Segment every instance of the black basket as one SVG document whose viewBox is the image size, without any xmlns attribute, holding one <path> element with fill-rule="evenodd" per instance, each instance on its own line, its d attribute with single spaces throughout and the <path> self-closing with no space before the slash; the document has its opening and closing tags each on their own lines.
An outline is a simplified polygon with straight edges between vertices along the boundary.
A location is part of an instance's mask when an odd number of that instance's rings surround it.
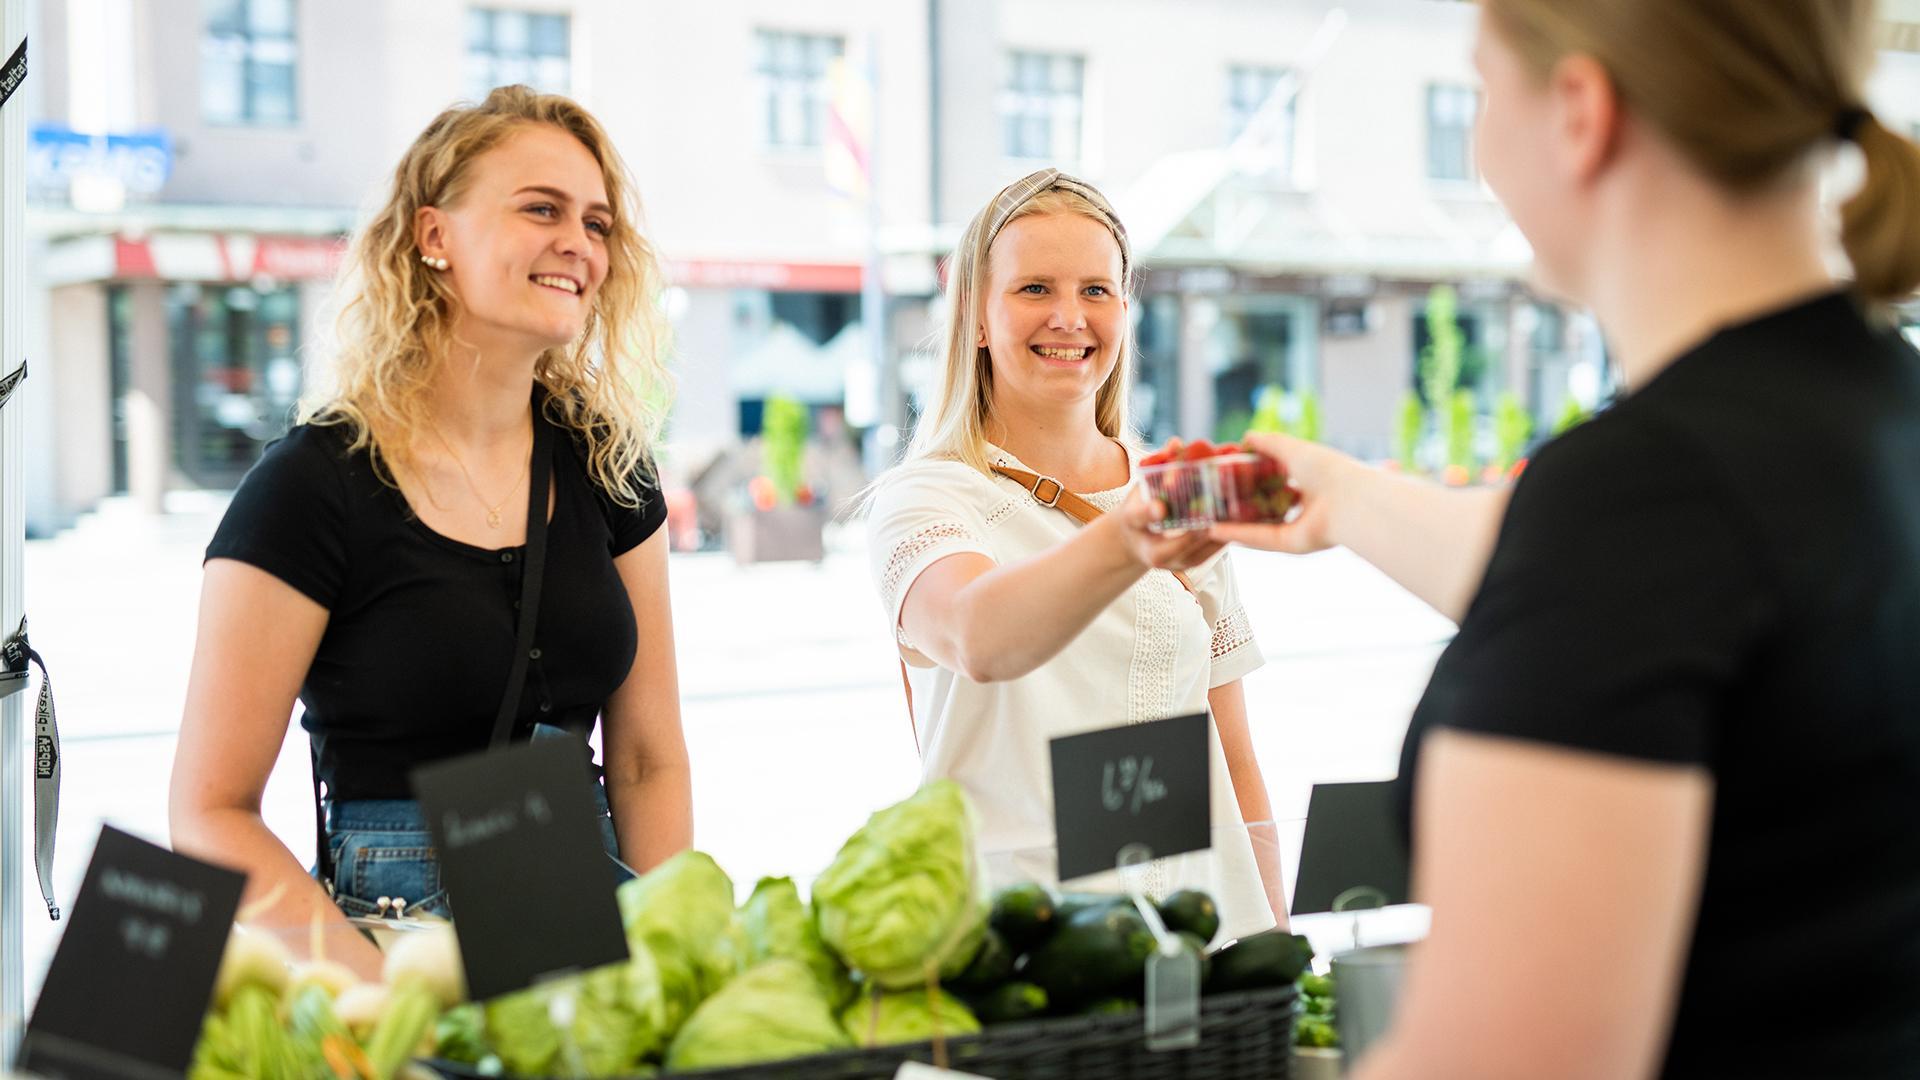
<svg viewBox="0 0 1920 1080">
<path fill-rule="evenodd" d="M 1288 1078 L 1296 989 L 1289 985 L 1277 988 L 1211 996 L 1201 999 L 1201 1042 L 1192 1049 L 1156 1052 L 1145 1049 L 1141 1011 L 1033 1021 L 993 1026 L 979 1034 L 946 1041 L 946 1066 L 997 1080 L 1237 1080 L 1249 1077 Z M 817 1055 L 758 1065 L 670 1074 L 716 1080 L 890 1080 L 905 1060 L 935 1063 L 932 1043 L 922 1043 Z M 479 1080 L 480 1074 L 461 1066 L 429 1062 L 449 1080 Z"/>
</svg>

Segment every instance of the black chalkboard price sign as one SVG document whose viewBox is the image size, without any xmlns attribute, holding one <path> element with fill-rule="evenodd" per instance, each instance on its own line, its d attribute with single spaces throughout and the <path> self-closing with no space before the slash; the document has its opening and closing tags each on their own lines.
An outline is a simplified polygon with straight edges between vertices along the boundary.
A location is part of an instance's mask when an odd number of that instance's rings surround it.
<svg viewBox="0 0 1920 1080">
<path fill-rule="evenodd" d="M 1208 848 L 1211 842 L 1209 716 L 1202 713 L 1056 738 L 1050 742 L 1059 876 L 1063 881 L 1115 868 L 1121 848 L 1142 843 L 1156 858 Z"/>
<path fill-rule="evenodd" d="M 245 881 L 244 875 L 179 855 L 112 828 L 104 826 L 74 905 L 71 920 L 58 946 L 21 1047 L 21 1066 L 34 1074 L 64 1080 L 133 1080 L 151 1077 L 180 1077 L 188 1067 Z"/>
<path fill-rule="evenodd" d="M 572 737 L 544 739 L 423 767 L 412 774 L 414 789 L 434 837 L 472 996 L 477 1001 L 525 988 L 544 977 L 629 959 L 615 895 L 614 867 L 604 850 L 592 794 L 588 752 L 583 741 Z"/>
</svg>

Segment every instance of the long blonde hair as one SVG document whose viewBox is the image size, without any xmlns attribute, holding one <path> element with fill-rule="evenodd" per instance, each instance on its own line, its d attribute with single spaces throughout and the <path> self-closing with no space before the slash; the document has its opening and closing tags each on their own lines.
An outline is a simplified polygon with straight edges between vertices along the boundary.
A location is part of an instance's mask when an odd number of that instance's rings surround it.
<svg viewBox="0 0 1920 1080">
<path fill-rule="evenodd" d="M 606 237 L 608 268 L 579 339 L 544 351 L 535 361 L 534 380 L 545 389 L 547 416 L 573 432 L 585 449 L 588 473 L 621 506 L 639 505 L 637 479 L 651 476 L 650 446 L 660 430 L 670 396 L 666 320 L 658 302 L 662 273 L 656 253 L 640 229 L 640 207 L 629 173 L 596 118 L 569 98 L 510 85 L 493 90 L 481 104 L 450 107 L 432 121 L 402 157 L 383 205 L 353 241 L 338 288 L 333 384 L 301 402 L 300 421 L 345 426 L 355 449 L 367 448 L 382 479 L 391 484 L 411 456 L 407 436 L 431 423 L 426 394 L 456 344 L 453 327 L 458 302 L 445 278 L 421 264 L 413 230 L 419 207 L 456 205 L 470 185 L 474 160 L 529 125 L 552 125 L 578 139 L 599 164 L 614 218 Z"/>
<path fill-rule="evenodd" d="M 1842 240 L 1855 272 L 1857 288 L 1869 299 L 1899 300 L 1920 287 L 1920 147 L 1883 125 L 1863 105 L 1863 85 L 1872 54 L 1875 2 L 1862 0 L 1480 0 L 1497 30 L 1537 78 L 1545 79 L 1559 59 L 1571 54 L 1591 55 L 1607 69 L 1624 101 L 1672 142 L 1704 174 L 1736 194 L 1773 184 L 1835 138 L 1857 142 L 1866 161 L 1866 180 L 1842 208 Z"/>
<path fill-rule="evenodd" d="M 961 461 L 984 473 L 989 471 L 985 422 L 992 409 L 993 382 L 989 349 L 976 345 L 981 327 L 981 303 L 989 272 L 989 253 L 993 240 L 1010 222 L 1029 216 L 1058 213 L 1079 214 L 1101 223 L 1112 233 L 1122 258 L 1121 295 L 1131 296 L 1133 264 L 1126 232 L 1106 199 L 1092 185 L 1049 168 L 1030 175 L 1001 190 L 970 222 L 949 262 L 943 370 L 939 385 L 918 425 L 905 460 L 941 458 Z M 1117 359 L 1111 374 L 1095 395 L 1095 420 L 1102 435 L 1130 442 L 1129 400 L 1132 377 L 1133 334 L 1130 320 L 1117 347 Z"/>
</svg>

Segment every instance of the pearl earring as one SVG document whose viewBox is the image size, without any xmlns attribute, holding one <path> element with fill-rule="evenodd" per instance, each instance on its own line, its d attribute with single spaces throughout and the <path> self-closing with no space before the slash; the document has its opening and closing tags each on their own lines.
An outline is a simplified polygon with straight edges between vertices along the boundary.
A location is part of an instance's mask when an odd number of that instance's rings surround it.
<svg viewBox="0 0 1920 1080">
<path fill-rule="evenodd" d="M 435 270 L 444 271 L 448 269 L 450 264 L 446 258 L 442 257 L 434 257 L 422 254 L 421 259 L 422 263 Z"/>
</svg>

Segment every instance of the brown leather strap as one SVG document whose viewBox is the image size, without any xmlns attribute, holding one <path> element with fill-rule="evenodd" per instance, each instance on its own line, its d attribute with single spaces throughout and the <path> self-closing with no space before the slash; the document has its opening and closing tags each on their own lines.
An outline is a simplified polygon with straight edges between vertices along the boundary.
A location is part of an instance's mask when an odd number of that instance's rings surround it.
<svg viewBox="0 0 1920 1080">
<path fill-rule="evenodd" d="M 1090 524 L 1104 512 L 1082 497 L 1066 489 L 1054 478 L 994 463 L 993 471 L 1018 483 L 1030 493 L 1041 505 L 1060 510 L 1084 524 Z M 1197 590 L 1184 571 L 1172 570 L 1172 574 L 1189 593 L 1197 596 Z"/>
<path fill-rule="evenodd" d="M 916 747 L 916 754 L 920 749 L 917 731 L 917 723 L 914 717 L 913 696 L 907 668 L 904 658 L 899 658 L 900 669 L 910 722 L 910 731 L 914 739 Z"/>
<path fill-rule="evenodd" d="M 1022 485 L 1041 505 L 1060 510 L 1084 524 L 1090 524 L 1104 512 L 1082 497 L 1066 489 L 1056 479 L 996 464 L 991 467 L 997 473 L 1007 477 Z M 905 660 L 901 658 L 900 667 L 912 734 L 919 751 L 917 727 L 914 717 L 912 690 Z M 1183 571 L 1173 570 L 1172 574 L 1186 590 L 1197 598 L 1197 591 L 1190 579 Z"/>
</svg>

